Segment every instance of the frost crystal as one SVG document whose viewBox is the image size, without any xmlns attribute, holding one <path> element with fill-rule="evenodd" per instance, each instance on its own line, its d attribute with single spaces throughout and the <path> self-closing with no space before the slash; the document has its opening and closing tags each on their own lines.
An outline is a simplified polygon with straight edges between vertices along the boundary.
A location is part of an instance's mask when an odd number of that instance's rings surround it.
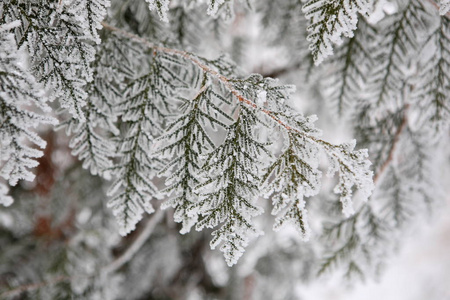
<svg viewBox="0 0 450 300">
<path fill-rule="evenodd" d="M 450 0 L 440 0 L 440 10 L 439 8 L 440 15 L 444 15 L 443 16 L 447 14 L 450 10 Z"/>
<path fill-rule="evenodd" d="M 149 3 L 149 8 L 151 11 L 156 10 L 158 14 L 158 15 L 163 22 L 169 22 L 168 14 L 169 8 L 170 0 L 147 0 L 145 1 Z"/>
<path fill-rule="evenodd" d="M 224 1 L 226 0 L 208 0 L 208 10 L 207 12 L 208 14 L 213 16 L 216 15 L 219 9 L 220 5 L 221 5 L 226 2 Z"/>
<path fill-rule="evenodd" d="M 264 90 L 260 91 L 259 91 L 257 95 L 256 102 L 257 105 L 263 107 L 267 100 L 267 92 Z"/>
<path fill-rule="evenodd" d="M 0 205 L 2 205 L 6 207 L 11 205 L 13 203 L 13 199 L 11 196 L 7 195 L 9 191 L 8 186 L 7 186 L 0 182 Z"/>
</svg>

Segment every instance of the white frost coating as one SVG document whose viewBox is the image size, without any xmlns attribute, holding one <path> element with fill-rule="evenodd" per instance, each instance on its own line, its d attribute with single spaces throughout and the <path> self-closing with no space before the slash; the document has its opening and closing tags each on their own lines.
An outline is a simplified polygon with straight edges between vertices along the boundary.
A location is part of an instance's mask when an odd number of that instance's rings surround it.
<svg viewBox="0 0 450 300">
<path fill-rule="evenodd" d="M 208 7 L 207 11 L 208 15 L 215 16 L 217 13 L 220 6 L 221 5 L 226 1 L 224 0 L 208 0 Z"/>
<path fill-rule="evenodd" d="M 311 234 L 311 230 L 308 221 L 308 217 L 307 210 L 305 207 L 305 201 L 302 199 L 298 199 L 286 212 L 285 214 L 276 218 L 273 228 L 274 231 L 278 231 L 284 227 L 288 224 L 291 224 L 300 234 L 301 239 L 304 241 L 308 241 Z"/>
<path fill-rule="evenodd" d="M 11 196 L 7 195 L 9 191 L 9 189 L 7 186 L 0 182 L 0 205 L 2 205 L 6 207 L 10 206 L 13 202 L 13 198 Z"/>
<path fill-rule="evenodd" d="M 259 91 L 258 91 L 256 100 L 256 104 L 261 107 L 265 106 L 264 105 L 267 101 L 267 91 L 263 90 Z"/>
<path fill-rule="evenodd" d="M 348 216 L 354 213 L 354 210 L 352 202 L 352 189 L 354 185 L 357 188 L 360 194 L 361 200 L 367 201 L 371 194 L 374 188 L 374 184 L 372 179 L 373 173 L 370 169 L 371 162 L 368 159 L 368 151 L 365 149 L 353 151 L 354 141 L 350 142 L 350 143 L 332 147 L 326 148 L 330 165 L 328 172 L 329 176 L 337 172 L 339 173 L 339 183 L 334 187 L 334 192 L 341 195 L 340 198 L 343 208 L 343 213 Z"/>
<path fill-rule="evenodd" d="M 33 147 L 45 148 L 46 142 L 30 129 L 35 128 L 42 124 L 56 124 L 56 120 L 52 118 L 43 116 L 33 111 L 37 106 L 45 111 L 49 109 L 45 102 L 44 94 L 32 76 L 28 74 L 20 63 L 21 59 L 13 34 L 7 31 L 21 25 L 18 21 L 0 26 L 0 80 L 3 84 L 0 88 L 0 105 L 2 112 L 0 119 L 0 162 L 0 176 L 12 186 L 16 185 L 19 180 L 25 180 L 32 181 L 35 176 L 30 170 L 39 164 L 33 159 L 43 155 L 42 151 Z M 12 204 L 12 198 L 7 195 L 8 189 L 5 185 L 0 184 L 0 204 L 7 205 Z"/>
<path fill-rule="evenodd" d="M 158 14 L 158 15 L 163 22 L 169 22 L 168 15 L 170 0 L 147 0 L 145 1 L 149 3 L 149 8 L 151 11 L 156 10 Z"/>
<path fill-rule="evenodd" d="M 6 24 L 2 24 L 0 27 L 0 33 L 6 31 L 10 30 L 17 27 L 21 25 L 21 21 L 20 20 L 16 20 Z"/>
<path fill-rule="evenodd" d="M 450 10 L 450 0 L 440 0 L 440 10 L 439 8 L 440 15 L 446 15 Z"/>
<path fill-rule="evenodd" d="M 80 25 L 84 30 L 85 36 L 95 41 L 96 44 L 100 44 L 101 40 L 98 32 L 102 27 L 101 23 L 106 15 L 107 13 L 107 8 L 111 5 L 110 0 L 79 0 L 75 1 L 67 1 L 57 9 L 61 12 L 65 9 L 70 13 L 74 14 L 75 18 Z"/>
<path fill-rule="evenodd" d="M 311 50 L 314 58 L 315 64 L 318 65 L 327 57 L 333 54 L 333 50 L 332 43 L 337 44 L 342 43 L 342 36 L 353 37 L 353 32 L 356 28 L 358 13 L 364 14 L 370 9 L 370 1 L 364 0 L 345 0 L 341 1 L 327 0 L 310 0 L 301 8 L 305 14 L 306 18 L 310 19 L 311 23 L 307 29 L 309 33 L 307 39 L 310 43 L 309 49 Z"/>
<path fill-rule="evenodd" d="M 223 253 L 227 264 L 231 267 L 241 257 L 252 236 L 263 234 L 255 226 L 253 218 L 262 213 L 263 209 L 255 204 L 258 194 L 257 187 L 254 183 L 259 181 L 261 163 L 251 158 L 258 157 L 257 152 L 258 143 L 255 139 L 251 128 L 256 125 L 253 115 L 244 107 L 238 120 L 230 126 L 225 142 L 212 152 L 204 168 L 212 178 L 204 184 L 202 188 L 198 189 L 201 198 L 194 205 L 202 217 L 196 225 L 197 231 L 206 228 L 215 228 L 210 245 L 213 249 L 220 245 L 220 249 Z M 249 185 L 248 179 L 252 181 Z"/>
</svg>

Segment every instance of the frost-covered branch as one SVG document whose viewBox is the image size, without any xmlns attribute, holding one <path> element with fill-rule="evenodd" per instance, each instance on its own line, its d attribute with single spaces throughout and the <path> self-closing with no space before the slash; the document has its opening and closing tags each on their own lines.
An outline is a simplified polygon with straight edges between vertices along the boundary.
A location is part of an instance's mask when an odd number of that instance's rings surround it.
<svg viewBox="0 0 450 300">
<path fill-rule="evenodd" d="M 367 159 L 367 150 L 354 150 L 355 143 L 334 145 L 320 138 L 319 132 L 313 129 L 312 119 L 308 119 L 294 113 L 284 102 L 293 88 L 277 86 L 273 80 L 263 78 L 259 75 L 253 75 L 245 79 L 237 79 L 218 61 L 210 61 L 185 51 L 156 45 L 138 36 L 103 22 L 104 28 L 119 33 L 147 46 L 154 52 L 163 55 L 172 55 L 188 62 L 200 70 L 204 75 L 205 79 L 201 89 L 192 100 L 186 98 L 184 107 L 188 109 L 186 114 L 180 116 L 169 128 L 169 134 L 163 139 L 169 139 L 168 145 L 161 148 L 160 152 L 178 153 L 174 159 L 164 168 L 163 173 L 168 173 L 169 191 L 174 190 L 184 196 L 171 199 L 166 205 L 176 208 L 176 220 L 184 223 L 183 232 L 187 231 L 198 220 L 196 215 L 200 215 L 196 228 L 215 227 L 225 218 L 232 218 L 215 233 L 214 246 L 224 241 L 222 249 L 229 264 L 235 264 L 248 240 L 244 231 L 256 231 L 249 217 L 259 214 L 259 210 L 248 199 L 242 203 L 242 199 L 249 198 L 241 192 L 252 188 L 244 183 L 249 176 L 258 182 L 260 172 L 255 168 L 256 162 L 249 159 L 253 155 L 260 156 L 261 148 L 254 154 L 249 153 L 238 160 L 246 162 L 240 171 L 241 163 L 229 161 L 226 157 L 247 149 L 247 153 L 256 147 L 245 148 L 256 142 L 249 128 L 261 125 L 270 127 L 269 122 L 300 144 L 294 150 L 303 160 L 309 161 L 309 171 L 303 167 L 299 172 L 303 182 L 317 179 L 310 179 L 311 174 L 316 174 L 320 178 L 317 162 L 319 149 L 326 153 L 330 163 L 328 174 L 339 173 L 339 181 L 334 191 L 340 195 L 344 213 L 348 215 L 353 212 L 352 201 L 353 187 L 359 189 L 363 201 L 368 198 L 373 188 L 372 173 L 369 169 L 370 163 Z M 219 96 L 220 92 L 212 92 L 208 80 L 215 80 L 231 98 L 237 100 L 240 110 L 234 125 L 228 125 L 216 117 L 211 119 L 211 114 L 220 115 L 227 122 L 233 119 L 207 99 L 214 97 L 222 101 L 224 105 L 231 105 L 232 101 Z M 307 225 L 303 219 L 302 205 L 293 199 L 299 195 L 290 193 L 287 197 L 292 199 L 294 205 L 278 221 L 281 226 L 287 219 L 302 227 L 301 231 L 307 231 Z M 225 129 L 229 136 L 217 149 L 203 127 L 205 122 Z M 203 168 L 210 166 L 212 170 L 205 169 L 204 182 L 199 181 L 195 174 L 199 166 L 201 153 L 206 151 L 201 144 L 209 145 L 213 149 Z M 199 201 L 190 186 L 194 183 L 201 187 L 209 188 L 209 184 L 218 186 L 217 190 L 205 192 Z M 248 129 L 242 130 L 236 124 L 253 120 L 252 124 L 241 125 Z M 299 178 L 292 177 L 286 182 L 296 184 Z M 192 133 L 203 143 L 198 143 L 189 137 Z M 232 150 L 242 138 L 245 143 Z M 173 176 L 168 171 L 176 166 Z M 243 215 L 241 210 L 246 208 L 248 212 Z M 217 155 L 213 162 L 210 155 Z M 246 132 L 241 138 L 238 132 Z M 241 173 L 247 176 L 240 179 Z M 308 198 L 313 193 L 306 193 Z M 277 193 L 282 189 L 276 187 Z M 318 185 L 313 189 L 318 191 Z M 232 235 L 231 230 L 237 230 Z M 301 147 L 306 147 L 304 152 Z"/>
<path fill-rule="evenodd" d="M 0 176 L 14 186 L 20 180 L 32 181 L 35 177 L 30 169 L 38 165 L 35 159 L 43 155 L 42 151 L 34 148 L 35 145 L 41 149 L 45 148 L 46 142 L 31 129 L 41 124 L 57 124 L 55 119 L 36 112 L 40 110 L 46 112 L 50 110 L 46 103 L 45 92 L 19 63 L 23 54 L 17 51 L 17 47 L 12 30 L 20 25 L 20 21 L 17 20 L 0 26 L 0 41 L 2 49 L 0 56 Z M 12 198 L 7 195 L 8 188 L 0 180 L 0 204 L 7 206 L 12 204 Z"/>
</svg>

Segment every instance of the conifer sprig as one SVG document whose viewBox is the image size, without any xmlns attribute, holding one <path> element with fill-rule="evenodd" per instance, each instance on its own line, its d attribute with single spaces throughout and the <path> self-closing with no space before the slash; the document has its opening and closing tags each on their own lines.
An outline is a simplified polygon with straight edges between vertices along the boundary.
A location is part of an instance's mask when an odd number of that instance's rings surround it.
<svg viewBox="0 0 450 300">
<path fill-rule="evenodd" d="M 273 209 L 271 213 L 275 215 L 287 207 L 282 216 L 278 217 L 273 228 L 277 230 L 287 222 L 292 222 L 296 228 L 300 231 L 302 237 L 305 241 L 309 238 L 310 230 L 307 221 L 307 215 L 305 197 L 311 197 L 317 194 L 320 189 L 321 172 L 317 167 L 317 153 L 306 149 L 312 146 L 304 147 L 308 142 L 291 132 L 289 132 L 287 138 L 287 147 L 283 152 L 268 169 L 262 180 L 267 181 L 272 174 L 274 179 L 267 187 L 267 196 L 272 196 Z"/>
<path fill-rule="evenodd" d="M 173 123 L 168 126 L 167 133 L 159 139 L 163 146 L 156 152 L 162 154 L 169 153 L 173 159 L 162 169 L 160 173 L 167 176 L 166 183 L 167 186 L 162 193 L 175 194 L 171 199 L 165 202 L 162 206 L 163 209 L 169 207 L 175 208 L 174 219 L 177 222 L 182 222 L 183 226 L 181 233 L 186 233 L 197 221 L 197 215 L 192 212 L 192 208 L 198 200 L 199 195 L 195 189 L 201 182 L 201 169 L 204 161 L 204 157 L 215 148 L 215 144 L 206 126 L 208 123 L 213 129 L 217 126 L 225 129 L 229 127 L 217 116 L 230 122 L 234 121 L 216 105 L 213 100 L 214 99 L 226 104 L 230 104 L 229 102 L 214 91 L 211 85 L 208 81 L 208 77 L 204 76 L 202 86 L 199 91 L 192 100 L 186 99 L 180 109 L 183 113 Z"/>
<path fill-rule="evenodd" d="M 43 155 L 41 149 L 45 148 L 46 142 L 35 132 L 31 130 L 41 124 L 57 124 L 55 119 L 36 112 L 40 110 L 47 112 L 51 109 L 47 106 L 43 90 L 19 63 L 21 54 L 17 52 L 17 45 L 12 30 L 21 25 L 19 20 L 10 23 L 2 24 L 0 28 L 0 42 L 2 46 L 2 52 L 0 56 L 0 176 L 12 186 L 16 185 L 19 180 L 32 181 L 35 176 L 30 169 L 36 167 L 38 163 L 35 159 Z M 9 188 L 0 181 L 0 204 L 7 206 L 12 204 L 12 198 L 7 195 Z"/>
<path fill-rule="evenodd" d="M 124 43 L 115 35 L 105 36 L 103 43 L 97 46 L 96 61 L 92 64 L 93 72 L 93 81 L 85 85 L 89 95 L 87 99 L 87 103 L 83 110 L 86 116 L 86 121 L 82 122 L 73 118 L 61 124 L 66 127 L 66 133 L 72 136 L 69 146 L 73 149 L 72 154 L 77 156 L 83 163 L 83 167 L 89 169 L 92 174 L 98 174 L 108 179 L 111 177 L 109 170 L 112 166 L 112 158 L 116 156 L 115 145 L 113 141 L 107 136 L 115 136 L 119 135 L 119 130 L 116 125 L 118 112 L 115 106 L 122 100 L 122 82 L 126 79 L 131 79 L 134 75 L 132 68 L 130 61 L 130 56 L 142 54 L 131 47 L 124 49 L 120 46 Z"/>
<path fill-rule="evenodd" d="M 197 186 L 201 197 L 191 210 L 202 216 L 196 226 L 197 231 L 206 228 L 214 228 L 220 224 L 221 227 L 212 233 L 213 238 L 210 244 L 213 249 L 222 243 L 221 249 L 229 266 L 235 264 L 244 251 L 244 247 L 248 244 L 250 236 L 260 234 L 251 218 L 258 215 L 264 210 L 254 204 L 259 194 L 259 187 L 261 162 L 255 159 L 268 152 L 262 143 L 256 140 L 253 131 L 258 122 L 257 118 L 252 110 L 244 106 L 240 106 L 238 119 L 229 127 L 226 139 L 220 146 L 210 153 L 202 171 L 209 175 L 206 181 Z"/>
<path fill-rule="evenodd" d="M 306 18 L 310 19 L 311 23 L 308 27 L 309 34 L 307 38 L 310 43 L 310 49 L 316 65 L 320 64 L 324 58 L 333 54 L 332 43 L 339 44 L 342 42 L 342 35 L 346 37 L 353 37 L 353 32 L 356 28 L 358 13 L 365 14 L 369 11 L 371 3 L 366 0 L 342 0 L 338 1 L 330 0 L 311 0 L 305 3 L 303 8 Z"/>
<path fill-rule="evenodd" d="M 154 198 L 159 198 L 159 192 L 152 180 L 162 165 L 162 161 L 153 155 L 156 137 L 161 136 L 164 119 L 173 105 L 170 101 L 173 97 L 173 93 L 179 86 L 185 85 L 178 77 L 167 68 L 167 64 L 170 64 L 170 60 L 163 63 L 164 57 L 154 52 L 148 72 L 132 81 L 127 87 L 124 100 L 117 105 L 125 126 L 125 131 L 119 144 L 118 151 L 121 161 L 111 169 L 114 173 L 116 179 L 109 192 L 112 198 L 108 203 L 119 222 L 121 234 L 125 235 L 134 229 L 136 224 L 142 217 L 142 212 L 152 213 L 154 209 L 150 202 Z"/>
<path fill-rule="evenodd" d="M 94 59 L 95 51 L 90 42 L 97 33 L 92 29 L 86 28 L 84 21 L 78 12 L 85 12 L 85 6 L 79 1 L 60 4 L 48 0 L 36 2 L 22 2 L 8 0 L 3 4 L 2 19 L 8 22 L 19 20 L 22 25 L 15 30 L 19 48 L 26 41 L 30 55 L 32 66 L 31 70 L 37 81 L 44 84 L 46 88 L 52 91 L 52 99 L 58 99 L 62 107 L 68 110 L 74 118 L 84 122 L 85 118 L 82 108 L 86 103 L 87 94 L 84 88 L 85 84 L 92 80 L 92 71 L 90 64 Z M 91 22 L 93 27 L 97 28 L 102 14 L 95 16 L 96 24 Z M 95 35 L 90 34 L 91 30 Z"/>
</svg>

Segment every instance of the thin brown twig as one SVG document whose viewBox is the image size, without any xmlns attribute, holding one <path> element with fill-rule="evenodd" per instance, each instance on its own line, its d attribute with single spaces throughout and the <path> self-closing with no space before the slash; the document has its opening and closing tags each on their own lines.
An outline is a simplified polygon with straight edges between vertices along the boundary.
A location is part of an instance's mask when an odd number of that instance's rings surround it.
<svg viewBox="0 0 450 300">
<path fill-rule="evenodd" d="M 123 254 L 111 263 L 102 269 L 102 276 L 106 275 L 116 271 L 130 260 L 141 248 L 145 242 L 150 237 L 154 230 L 156 226 L 162 218 L 164 214 L 162 210 L 158 209 L 153 215 L 146 223 L 144 228 L 139 235 Z M 13 297 L 19 295 L 24 292 L 36 290 L 43 287 L 56 284 L 64 281 L 68 281 L 73 277 L 62 275 L 54 278 L 50 280 L 37 283 L 21 285 L 12 289 L 7 291 L 0 294 L 0 299 L 8 297 Z"/>
<path fill-rule="evenodd" d="M 252 101 L 246 98 L 242 95 L 234 88 L 229 79 L 225 76 L 212 69 L 203 63 L 193 55 L 187 52 L 180 50 L 156 45 L 152 43 L 147 40 L 136 35 L 111 25 L 105 22 L 101 23 L 104 28 L 114 32 L 117 32 L 131 39 L 139 42 L 147 46 L 155 51 L 162 52 L 167 54 L 176 55 L 182 57 L 191 62 L 197 66 L 205 72 L 215 77 L 228 88 L 233 95 L 237 98 L 239 102 L 244 103 L 252 108 L 257 109 L 263 112 L 275 121 L 288 130 L 298 131 L 286 124 L 281 120 L 275 116 L 273 112 L 264 108 L 262 108 L 257 105 Z"/>
<path fill-rule="evenodd" d="M 111 263 L 102 269 L 102 274 L 108 274 L 116 271 L 125 264 L 132 259 L 133 256 L 141 249 L 144 244 L 152 234 L 157 224 L 162 220 L 164 213 L 161 209 L 158 209 L 147 222 L 144 228 L 138 236 L 128 248 L 124 253 Z"/>
<path fill-rule="evenodd" d="M 111 25 L 105 22 L 101 22 L 102 26 L 106 29 L 120 34 L 147 46 L 155 51 L 178 56 L 183 58 L 189 61 L 207 73 L 213 76 L 221 82 L 230 91 L 232 95 L 236 97 L 239 102 L 247 105 L 248 106 L 265 114 L 289 132 L 294 132 L 301 135 L 304 138 L 315 144 L 319 145 L 330 152 L 339 162 L 342 165 L 351 173 L 355 175 L 353 171 L 347 166 L 337 154 L 332 151 L 335 145 L 307 133 L 299 130 L 290 126 L 284 122 L 272 111 L 257 105 L 257 104 L 243 96 L 240 92 L 235 89 L 229 78 L 212 69 L 202 62 L 193 54 L 180 50 L 156 45 L 141 37 L 124 30 Z"/>
<path fill-rule="evenodd" d="M 382 165 L 379 170 L 375 175 L 373 180 L 376 185 L 377 182 L 385 171 L 388 166 L 390 165 L 394 158 L 394 156 L 400 136 L 406 126 L 408 122 L 407 113 L 409 106 L 410 105 L 406 104 L 403 110 L 403 114 L 401 123 L 399 127 L 397 129 L 395 133 L 393 141 L 387 158 Z"/>
</svg>

